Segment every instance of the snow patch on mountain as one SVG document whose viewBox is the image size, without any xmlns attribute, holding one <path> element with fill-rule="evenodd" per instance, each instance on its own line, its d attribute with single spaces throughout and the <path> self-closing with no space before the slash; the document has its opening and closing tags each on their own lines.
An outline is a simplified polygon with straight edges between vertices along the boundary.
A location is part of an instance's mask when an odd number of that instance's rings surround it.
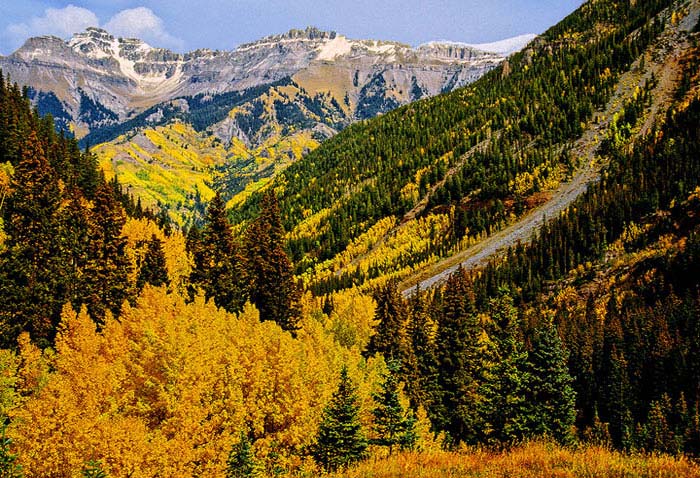
<svg viewBox="0 0 700 478">
<path fill-rule="evenodd" d="M 471 48 L 483 51 L 495 53 L 503 55 L 509 55 L 521 50 L 535 38 L 538 36 L 535 34 L 525 34 L 509 38 L 494 42 L 484 43 L 467 43 L 450 41 L 446 40 L 429 42 L 420 46 L 451 45 L 449 46 Z"/>
<path fill-rule="evenodd" d="M 321 46 L 317 59 L 320 60 L 334 60 L 335 58 L 349 54 L 352 50 L 353 46 L 353 42 L 349 41 L 345 36 L 340 35 L 335 38 L 327 42 Z"/>
</svg>

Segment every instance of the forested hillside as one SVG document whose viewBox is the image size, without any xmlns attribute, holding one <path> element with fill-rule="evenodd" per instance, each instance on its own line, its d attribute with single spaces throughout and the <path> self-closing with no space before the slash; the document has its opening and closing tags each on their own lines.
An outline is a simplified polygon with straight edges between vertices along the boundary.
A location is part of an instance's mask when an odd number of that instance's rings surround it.
<svg viewBox="0 0 700 478">
<path fill-rule="evenodd" d="M 100 157 L 55 131 L 53 119 L 30 108 L 30 94 L 2 78 L 0 92 L 0 475 L 13 477 L 352 476 L 524 476 L 700 476 L 700 374 L 700 93 L 699 2 L 597 0 L 586 4 L 524 51 L 472 86 L 351 126 L 236 203 L 220 193 L 198 199 L 202 222 L 183 231 L 162 212 L 155 214 L 99 171 Z M 559 183 L 583 170 L 591 175 L 588 185 L 528 239 L 486 259 L 482 268 L 459 269 L 438 287 L 406 293 L 401 283 L 418 267 L 481 242 L 545 202 Z M 197 131 L 177 122 L 151 131 L 152 144 L 199 152 L 179 158 L 195 167 L 217 144 L 188 144 Z M 668 76 L 656 74 L 671 64 Z"/>
<path fill-rule="evenodd" d="M 313 97 L 293 81 L 288 79 L 239 92 L 182 98 L 152 107 L 129 121 L 95 131 L 81 140 L 82 144 L 97 144 L 93 151 L 100 159 L 99 164 L 109 178 L 115 177 L 146 205 L 161 210 L 180 226 L 187 228 L 194 224 L 201 225 L 207 203 L 218 190 L 231 207 L 241 202 L 253 191 L 258 191 L 279 171 L 311 150 L 350 122 L 350 118 L 328 95 L 318 94 Z"/>
<path fill-rule="evenodd" d="M 580 160 L 570 148 L 592 121 L 596 110 L 603 108 L 616 89 L 619 78 L 671 22 L 672 9 L 664 10 L 671 2 L 634 3 L 588 2 L 560 25 L 549 30 L 540 39 L 477 82 L 461 90 L 398 109 L 378 120 L 352 126 L 282 174 L 273 185 L 280 196 L 283 220 L 290 233 L 289 246 L 300 273 L 306 273 L 319 291 L 362 283 L 371 278 L 391 274 L 402 279 L 413 270 L 471 244 L 517 219 L 546 199 L 546 195 L 574 172 Z M 257 209 L 254 195 L 244 208 L 232 213 L 239 222 Z M 389 244 L 373 257 L 370 244 L 385 241 Z"/>
</svg>

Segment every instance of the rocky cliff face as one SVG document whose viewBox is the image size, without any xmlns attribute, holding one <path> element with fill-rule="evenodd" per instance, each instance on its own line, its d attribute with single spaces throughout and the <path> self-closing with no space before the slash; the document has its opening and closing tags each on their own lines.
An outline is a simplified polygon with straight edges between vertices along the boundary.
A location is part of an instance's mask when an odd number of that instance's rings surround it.
<svg viewBox="0 0 700 478">
<path fill-rule="evenodd" d="M 291 77 L 312 96 L 321 93 L 330 95 L 350 118 L 359 119 L 370 117 L 419 98 L 454 89 L 475 80 L 503 60 L 503 55 L 484 51 L 465 45 L 436 42 L 416 48 L 394 42 L 349 39 L 341 35 L 312 28 L 266 37 L 256 42 L 242 45 L 232 51 L 197 50 L 183 55 L 149 45 L 140 40 L 117 38 L 99 28 L 90 28 L 67 41 L 54 37 L 31 38 L 16 52 L 0 59 L 0 68 L 14 80 L 39 92 L 52 93 L 60 101 L 78 136 L 110 123 L 122 122 L 154 105 L 180 97 L 238 91 Z M 101 114 L 85 113 L 86 105 L 94 104 Z"/>
</svg>

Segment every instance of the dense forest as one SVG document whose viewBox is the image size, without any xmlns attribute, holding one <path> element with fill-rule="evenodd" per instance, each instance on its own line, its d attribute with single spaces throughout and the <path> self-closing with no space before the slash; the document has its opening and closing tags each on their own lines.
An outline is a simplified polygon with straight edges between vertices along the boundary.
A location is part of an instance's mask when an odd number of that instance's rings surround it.
<svg viewBox="0 0 700 478">
<path fill-rule="evenodd" d="M 456 92 L 402 107 L 385 115 L 381 121 L 371 121 L 353 125 L 283 172 L 274 184 L 280 192 L 280 205 L 285 228 L 292 231 L 316 215 L 324 214 L 324 227 L 290 241 L 290 250 L 301 272 L 343 251 L 349 243 L 388 215 L 402 216 L 456 165 L 460 169 L 431 196 L 426 215 L 457 204 L 456 219 L 449 232 L 451 238 L 403 261 L 416 264 L 427 255 L 447 250 L 467 233 L 472 236 L 495 231 L 511 213 L 522 214 L 527 206 L 526 198 L 565 176 L 574 165 L 566 146 L 579 135 L 595 110 L 607 103 L 619 77 L 665 27 L 655 16 L 671 1 L 631 2 L 587 2 L 563 24 L 551 29 L 524 51 L 510 57 L 506 64 L 487 74 L 482 80 Z M 251 216 L 257 209 L 258 196 L 254 195 L 245 207 L 233 212 L 235 221 Z M 459 165 L 460 158 L 483 140 L 494 138 L 489 148 Z"/>
<path fill-rule="evenodd" d="M 484 462 L 500 462 L 499 453 L 536 454 L 535 463 L 555 447 L 564 462 L 585 459 L 588 447 L 620 467 L 634 467 L 632 452 L 657 452 L 698 458 L 700 443 L 700 117 L 698 33 L 688 34 L 694 44 L 679 64 L 683 74 L 666 114 L 642 134 L 639 127 L 653 101 L 654 77 L 637 90 L 611 121 L 598 152 L 603 164 L 599 180 L 527 242 L 517 244 L 479 270 L 458 270 L 441 287 L 404 296 L 391 270 L 378 267 L 348 279 L 339 274 L 313 281 L 304 273 L 350 247 L 360 248 L 357 238 L 376 227 L 388 229 L 422 197 L 429 198 L 418 219 L 434 236 L 424 254 L 445 254 L 465 236 L 484 237 L 529 208 L 529 198 L 578 167 L 570 142 L 582 135 L 592 115 L 610 98 L 619 78 L 666 27 L 688 12 L 687 6 L 668 1 L 633 2 L 606 0 L 588 3 L 480 81 L 457 92 L 422 101 L 347 129 L 295 164 L 239 208 L 228 211 L 224 194 L 218 193 L 207 204 L 202 223 L 183 232 L 161 211 L 151 211 L 99 171 L 97 156 L 57 130 L 53 118 L 31 107 L 32 92 L 0 78 L 0 475 L 12 477 L 135 476 L 311 476 L 369 472 L 364 468 L 431 455 L 459 470 L 458 457 L 480 452 Z M 692 462 L 640 455 L 652 473 L 700 475 Z M 429 218 L 444 214 L 446 227 L 438 232 Z M 463 156 L 486 139 L 485 147 Z"/>
<path fill-rule="evenodd" d="M 481 444 L 490 440 L 511 441 L 541 432 L 564 440 L 574 423 L 582 436 L 627 449 L 697 454 L 700 432 L 697 364 L 700 291 L 698 252 L 699 163 L 700 100 L 694 99 L 683 112 L 672 113 L 663 129 L 652 133 L 629 154 L 617 151 L 603 178 L 563 215 L 549 224 L 531 244 L 517 247 L 476 275 L 460 271 L 437 293 L 420 293 L 407 302 L 392 285 L 377 291 L 379 324 L 367 350 L 401 358 L 409 397 L 427 408 L 436 429 L 449 431 L 452 438 Z M 504 401 L 487 407 L 484 415 L 479 406 L 490 400 Z M 452 416 L 444 423 L 445 410 L 462 410 Z M 460 390 L 463 403 L 454 402 L 453 390 Z M 538 401 L 544 399 L 546 412 L 537 412 Z M 549 381 L 542 385 L 542 370 L 547 370 Z M 473 395 L 464 394 L 464 385 L 470 385 Z M 576 416 L 558 413 L 576 411 Z M 569 365 L 555 370 L 557 363 Z"/>
</svg>

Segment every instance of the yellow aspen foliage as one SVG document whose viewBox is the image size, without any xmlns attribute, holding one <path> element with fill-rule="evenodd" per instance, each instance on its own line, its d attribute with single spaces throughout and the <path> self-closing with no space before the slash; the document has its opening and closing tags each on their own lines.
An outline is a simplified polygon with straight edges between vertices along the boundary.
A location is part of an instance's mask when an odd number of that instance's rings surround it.
<svg viewBox="0 0 700 478">
<path fill-rule="evenodd" d="M 337 386 L 338 371 L 345 363 L 358 387 L 359 401 L 366 410 L 362 418 L 368 425 L 374 387 L 386 367 L 381 359 L 363 360 L 358 350 L 368 335 L 373 309 L 372 300 L 357 293 L 338 296 L 333 321 L 360 319 L 352 348 L 343 347 L 332 331 L 319 317 L 307 316 L 296 339 L 270 321 L 261 324 L 257 310 L 249 305 L 236 317 L 199 297 L 191 304 L 178 295 L 147 285 L 135 305 L 126 305 L 118 321 L 108 316 L 100 331 L 86 312 L 64 308 L 54 355 L 40 352 L 25 335 L 20 338 L 18 388 L 27 398 L 11 410 L 12 424 L 10 431 L 27 477 L 77 477 L 86 460 L 99 460 L 110 476 L 150 477 L 193 476 L 223 476 L 230 447 L 244 430 L 252 436 L 254 452 L 263 466 L 277 465 L 290 470 L 304 464 L 299 451 L 313 442 L 322 410 Z"/>
<path fill-rule="evenodd" d="M 329 318 L 329 329 L 338 343 L 348 348 L 354 348 L 359 352 L 364 349 L 374 331 L 374 315 L 376 304 L 371 296 L 361 293 L 356 287 L 335 293 L 331 297 L 333 308 Z"/>
<path fill-rule="evenodd" d="M 20 366 L 19 365 L 18 376 L 17 389 L 20 394 L 25 395 L 38 391 L 43 387 L 48 379 L 49 364 L 50 360 L 47 356 L 48 354 L 44 353 L 36 346 L 31 341 L 28 333 L 24 332 L 18 338 L 18 343 Z"/>
<path fill-rule="evenodd" d="M 12 168 L 11 164 L 7 163 L 2 163 L 4 164 L 0 164 L 0 210 L 1 212 L 5 201 L 10 191 Z"/>
<path fill-rule="evenodd" d="M 180 292 L 184 292 L 184 288 L 191 271 L 192 266 L 189 260 L 186 250 L 186 240 L 184 236 L 175 230 L 170 236 L 166 236 L 160 228 L 153 221 L 146 219 L 138 219 L 128 218 L 121 232 L 127 239 L 127 246 L 126 253 L 132 264 L 130 281 L 135 284 L 138 273 L 138 265 L 146 254 L 148 241 L 155 235 L 163 244 L 163 250 L 171 289 Z"/>
<path fill-rule="evenodd" d="M 0 164 L 0 248 L 4 242 L 5 238 L 3 225 L 2 212 L 6 199 L 10 192 L 11 178 L 13 169 L 11 163 Z"/>
<path fill-rule="evenodd" d="M 19 379 L 18 372 L 20 361 L 16 354 L 8 350 L 0 350 L 0 417 L 6 417 L 11 409 L 18 404 L 19 396 L 16 389 Z"/>
</svg>

